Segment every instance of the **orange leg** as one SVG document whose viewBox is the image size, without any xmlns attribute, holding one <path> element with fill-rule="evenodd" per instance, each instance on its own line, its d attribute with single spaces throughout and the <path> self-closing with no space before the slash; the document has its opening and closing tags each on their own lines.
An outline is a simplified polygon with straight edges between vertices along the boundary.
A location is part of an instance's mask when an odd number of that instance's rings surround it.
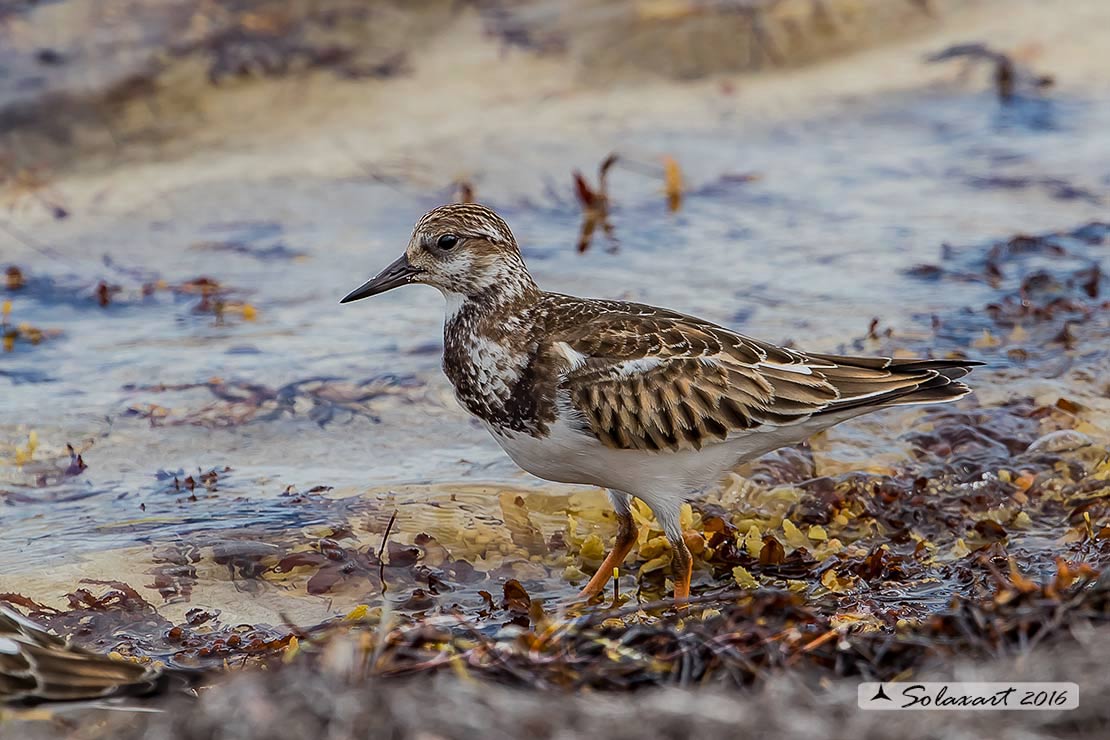
<svg viewBox="0 0 1110 740">
<path fill-rule="evenodd" d="M 615 543 L 613 548 L 604 559 L 601 565 L 587 584 L 579 593 L 579 598 L 591 598 L 601 593 L 612 575 L 614 569 L 621 565 L 635 543 L 637 534 L 631 513 L 618 511 L 618 530 Z"/>
<path fill-rule="evenodd" d="M 676 603 L 681 609 L 689 599 L 692 575 L 693 557 L 681 534 L 676 540 L 671 538 L 673 576 L 675 584 L 674 593 Z"/>
</svg>

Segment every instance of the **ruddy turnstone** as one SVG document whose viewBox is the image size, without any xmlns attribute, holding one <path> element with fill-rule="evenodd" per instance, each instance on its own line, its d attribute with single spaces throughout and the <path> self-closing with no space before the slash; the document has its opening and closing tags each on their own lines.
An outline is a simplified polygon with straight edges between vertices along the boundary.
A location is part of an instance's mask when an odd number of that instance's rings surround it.
<svg viewBox="0 0 1110 740">
<path fill-rule="evenodd" d="M 0 605 L 0 703 L 11 702 L 33 703 L 44 701 L 67 701 L 100 699 L 125 695 L 146 695 L 161 687 L 171 674 L 153 666 L 113 659 L 84 649 L 48 632 L 13 609 Z"/>
<path fill-rule="evenodd" d="M 981 362 L 844 356 L 803 352 L 747 337 L 713 323 L 666 309 L 622 301 L 580 298 L 542 291 L 530 275 L 508 224 L 493 211 L 478 204 L 453 204 L 433 209 L 417 222 L 404 255 L 340 301 L 345 304 L 411 283 L 438 287 L 446 299 L 443 368 L 462 406 L 479 419 L 518 466 L 542 479 L 604 487 L 619 520 L 615 545 L 580 594 L 587 597 L 598 595 L 637 539 L 629 504 L 634 496 L 650 506 L 672 546 L 676 601 L 688 600 L 692 562 L 679 522 L 681 504 L 720 479 L 729 469 L 774 449 L 794 444 L 849 418 L 884 407 L 956 400 L 971 391 L 957 380 Z"/>
</svg>

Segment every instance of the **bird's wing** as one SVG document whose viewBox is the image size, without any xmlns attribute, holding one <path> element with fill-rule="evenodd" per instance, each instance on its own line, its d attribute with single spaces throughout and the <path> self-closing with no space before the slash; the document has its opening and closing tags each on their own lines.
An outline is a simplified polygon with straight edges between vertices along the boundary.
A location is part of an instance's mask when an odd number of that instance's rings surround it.
<svg viewBox="0 0 1110 740">
<path fill-rule="evenodd" d="M 767 425 L 782 426 L 803 422 L 816 414 L 855 407 L 948 400 L 967 393 L 967 387 L 951 381 L 967 372 L 968 363 L 959 361 L 895 361 L 888 358 L 858 358 L 807 354 L 752 339 L 695 318 L 632 304 L 609 303 L 610 310 L 554 334 L 549 352 L 563 363 L 558 386 L 587 427 L 600 441 L 611 448 L 662 451 L 694 449 L 727 439 L 730 434 Z M 924 394 L 918 401 L 907 398 L 914 393 Z"/>
<path fill-rule="evenodd" d="M 0 605 L 0 703 L 14 701 L 61 701 L 99 698 L 113 695 L 131 687 L 151 685 L 157 679 L 158 671 L 152 667 L 114 659 L 84 650 L 46 631 L 16 611 Z"/>
</svg>

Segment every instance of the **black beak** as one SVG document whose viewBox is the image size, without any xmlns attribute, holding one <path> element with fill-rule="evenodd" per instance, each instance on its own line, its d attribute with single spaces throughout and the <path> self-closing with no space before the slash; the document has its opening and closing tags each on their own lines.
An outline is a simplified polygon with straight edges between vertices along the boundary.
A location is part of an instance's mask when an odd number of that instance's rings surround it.
<svg viewBox="0 0 1110 740">
<path fill-rule="evenodd" d="M 397 287 L 411 283 L 421 271 L 413 266 L 408 262 L 407 255 L 403 255 L 363 285 L 351 292 L 339 302 L 343 304 L 367 298 L 387 291 Z"/>
</svg>

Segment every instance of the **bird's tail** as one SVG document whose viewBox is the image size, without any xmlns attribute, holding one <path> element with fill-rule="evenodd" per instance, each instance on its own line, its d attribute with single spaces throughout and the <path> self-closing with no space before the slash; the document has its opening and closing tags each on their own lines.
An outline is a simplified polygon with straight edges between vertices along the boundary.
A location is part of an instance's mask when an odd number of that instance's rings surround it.
<svg viewBox="0 0 1110 740">
<path fill-rule="evenodd" d="M 830 404 L 823 413 L 888 406 L 926 404 L 954 401 L 970 393 L 972 389 L 958 380 L 985 363 L 960 359 L 895 359 L 879 357 L 860 357 L 829 355 L 809 355 L 816 359 L 829 362 L 834 368 L 821 370 L 827 379 L 840 393 L 840 400 Z"/>
</svg>

